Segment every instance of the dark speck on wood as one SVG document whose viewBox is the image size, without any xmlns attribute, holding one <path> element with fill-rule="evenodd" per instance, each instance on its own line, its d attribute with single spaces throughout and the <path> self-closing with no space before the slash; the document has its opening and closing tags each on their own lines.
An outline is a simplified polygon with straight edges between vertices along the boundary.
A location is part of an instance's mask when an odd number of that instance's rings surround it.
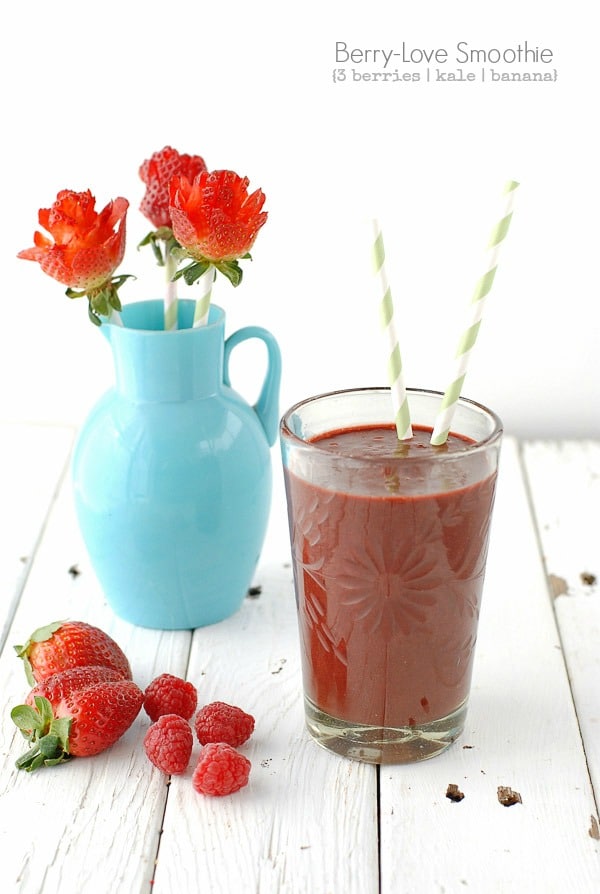
<svg viewBox="0 0 600 894">
<path fill-rule="evenodd" d="M 522 803 L 522 799 L 520 793 L 512 790 L 509 786 L 499 786 L 497 791 L 500 804 L 507 807 L 512 806 L 518 803 Z"/>
<path fill-rule="evenodd" d="M 450 800 L 457 803 L 464 799 L 464 793 L 460 790 L 456 784 L 449 784 L 446 791 L 446 797 Z"/>
</svg>

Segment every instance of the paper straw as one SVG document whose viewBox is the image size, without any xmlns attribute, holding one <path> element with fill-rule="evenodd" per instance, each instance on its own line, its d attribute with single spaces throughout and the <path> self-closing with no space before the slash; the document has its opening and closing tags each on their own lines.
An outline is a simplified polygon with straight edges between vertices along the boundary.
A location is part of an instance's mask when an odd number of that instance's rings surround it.
<svg viewBox="0 0 600 894">
<path fill-rule="evenodd" d="M 499 250 L 507 234 L 512 217 L 515 193 L 519 184 L 515 181 L 509 181 L 504 188 L 505 205 L 502 217 L 493 229 L 488 245 L 488 253 L 485 271 L 477 283 L 469 308 L 469 315 L 466 327 L 460 339 L 455 356 L 453 375 L 451 382 L 444 394 L 430 441 L 432 445 L 439 446 L 446 442 L 465 378 L 470 355 L 477 338 L 482 317 L 485 300 L 492 287 L 497 268 Z"/>
<path fill-rule="evenodd" d="M 164 330 L 171 331 L 177 330 L 178 326 L 178 311 L 177 282 L 172 280 L 177 268 L 177 263 L 166 247 L 165 249 L 166 256 L 165 260 L 166 292 L 164 304 Z"/>
<path fill-rule="evenodd" d="M 200 289 L 201 293 L 200 297 L 197 299 L 194 311 L 193 328 L 197 328 L 206 325 L 209 313 L 212 290 L 212 286 L 215 278 L 216 272 L 215 268 L 211 266 L 200 276 L 196 288 Z"/>
<path fill-rule="evenodd" d="M 399 346 L 394 324 L 394 309 L 385 267 L 385 253 L 382 235 L 378 222 L 374 219 L 373 224 L 374 243 L 373 248 L 373 264 L 374 270 L 379 280 L 381 298 L 380 305 L 380 320 L 383 331 L 387 338 L 390 352 L 388 360 L 388 376 L 391 392 L 395 423 L 398 439 L 405 440 L 412 438 L 412 429 L 406 390 L 404 385 L 402 364 Z"/>
</svg>

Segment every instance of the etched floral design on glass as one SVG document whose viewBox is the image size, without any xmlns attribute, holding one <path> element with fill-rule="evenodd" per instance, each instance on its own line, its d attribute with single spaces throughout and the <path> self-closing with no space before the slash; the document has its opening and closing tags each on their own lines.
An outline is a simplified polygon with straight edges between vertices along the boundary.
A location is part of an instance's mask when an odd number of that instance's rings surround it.
<svg viewBox="0 0 600 894">
<path fill-rule="evenodd" d="M 489 514 L 481 514 L 482 490 L 475 496 L 469 489 L 422 500 L 384 499 L 341 495 L 325 488 L 306 487 L 294 481 L 296 500 L 293 539 L 303 661 L 314 670 L 304 687 L 321 709 L 334 716 L 344 717 L 349 692 L 356 712 L 374 724 L 413 725 L 443 716 L 456 708 L 468 694 L 485 562 Z M 395 666 L 403 666 L 406 679 L 420 679 L 419 691 L 409 688 L 400 677 L 382 689 L 382 698 L 376 703 L 364 681 L 389 677 L 387 652 L 394 653 Z M 365 532 L 357 546 L 356 530 Z M 489 500 L 493 493 L 493 480 L 489 485 Z"/>
</svg>

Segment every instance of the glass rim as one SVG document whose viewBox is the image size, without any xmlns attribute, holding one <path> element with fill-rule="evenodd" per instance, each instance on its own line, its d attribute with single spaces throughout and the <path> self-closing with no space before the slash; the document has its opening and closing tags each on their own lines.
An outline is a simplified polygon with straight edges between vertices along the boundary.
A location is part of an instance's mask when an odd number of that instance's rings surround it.
<svg viewBox="0 0 600 894">
<path fill-rule="evenodd" d="M 298 401 L 285 411 L 280 421 L 280 433 L 297 445 L 316 450 L 320 453 L 331 455 L 331 451 L 317 441 L 306 440 L 294 433 L 291 429 L 288 421 L 294 412 L 307 405 L 322 399 L 351 394 L 382 393 L 391 394 L 391 388 L 384 386 L 374 386 L 332 390 L 316 394 Z M 503 433 L 503 424 L 498 414 L 483 404 L 472 399 L 460 396 L 457 404 L 482 412 L 493 421 L 493 430 L 484 439 L 471 443 L 466 443 L 464 448 L 450 453 L 440 453 L 439 459 L 445 459 L 449 461 L 463 455 L 485 450 L 501 437 Z M 420 394 L 428 396 L 443 398 L 444 392 L 431 389 L 406 387 L 406 393 L 411 394 Z M 360 457 L 355 455 L 346 455 L 342 453 L 340 455 L 357 462 L 381 462 L 382 457 Z M 402 458 L 402 462 L 423 462 L 424 457 L 416 455 Z M 389 422 L 393 426 L 393 419 Z"/>
</svg>

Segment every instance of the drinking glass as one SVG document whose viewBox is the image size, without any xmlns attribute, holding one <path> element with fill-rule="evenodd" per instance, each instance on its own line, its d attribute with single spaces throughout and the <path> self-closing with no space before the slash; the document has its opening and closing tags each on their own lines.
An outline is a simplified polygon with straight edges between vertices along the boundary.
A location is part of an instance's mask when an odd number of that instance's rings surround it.
<svg viewBox="0 0 600 894">
<path fill-rule="evenodd" d="M 385 388 L 365 388 L 322 394 L 299 402 L 284 414 L 280 428 L 301 651 L 306 724 L 317 743 L 346 757 L 373 763 L 403 763 L 431 757 L 445 750 L 463 731 L 468 703 L 503 424 L 494 412 L 468 399 L 459 399 L 447 443 L 435 448 L 428 443 L 442 395 L 435 391 L 408 389 L 413 437 L 400 442 L 395 434 L 390 391 Z"/>
</svg>

